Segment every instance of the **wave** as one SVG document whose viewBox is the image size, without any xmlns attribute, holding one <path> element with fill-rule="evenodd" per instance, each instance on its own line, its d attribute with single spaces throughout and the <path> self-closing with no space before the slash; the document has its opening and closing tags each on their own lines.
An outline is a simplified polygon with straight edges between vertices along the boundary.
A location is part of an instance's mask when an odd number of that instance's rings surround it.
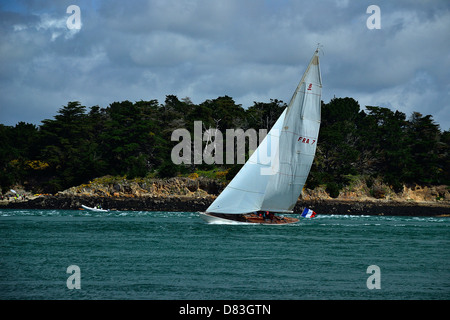
<svg viewBox="0 0 450 320">
<path fill-rule="evenodd" d="M 162 218 L 183 217 L 193 217 L 198 216 L 198 213 L 192 212 L 179 212 L 157 211 L 115 211 L 117 210 L 106 212 L 96 212 L 85 210 L 65 210 L 43 209 L 0 209 L 0 217 L 25 217 L 29 216 L 44 217 L 158 217 Z"/>
<path fill-rule="evenodd" d="M 304 218 L 300 217 L 299 223 L 285 225 L 285 227 L 303 227 L 311 225 L 339 225 L 351 227 L 388 225 L 402 227 L 417 225 L 423 226 L 432 223 L 445 224 L 450 222 L 449 217 L 434 217 L 392 216 L 356 215 L 323 215 L 319 214 L 314 218 Z M 181 212 L 159 211 L 120 211 L 98 212 L 93 212 L 85 210 L 62 210 L 40 209 L 0 209 L 0 218 L 15 217 L 83 217 L 106 218 L 125 218 L 129 217 L 138 218 L 179 219 L 194 219 L 200 222 L 199 212 Z M 231 224 L 229 223 L 220 223 L 223 224 Z"/>
</svg>

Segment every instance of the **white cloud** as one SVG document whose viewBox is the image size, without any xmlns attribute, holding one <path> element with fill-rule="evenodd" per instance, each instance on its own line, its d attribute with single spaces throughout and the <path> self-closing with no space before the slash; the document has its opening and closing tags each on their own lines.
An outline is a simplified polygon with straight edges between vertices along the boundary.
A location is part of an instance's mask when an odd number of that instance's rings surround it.
<svg viewBox="0 0 450 320">
<path fill-rule="evenodd" d="M 81 30 L 81 26 L 79 29 L 69 29 L 67 26 L 67 22 L 68 16 L 59 17 L 57 18 L 53 17 L 48 14 L 41 14 L 39 23 L 34 27 L 39 31 L 43 30 L 51 33 L 50 41 L 55 41 L 59 37 L 63 35 L 66 40 L 73 38 L 75 34 L 77 34 Z"/>
</svg>

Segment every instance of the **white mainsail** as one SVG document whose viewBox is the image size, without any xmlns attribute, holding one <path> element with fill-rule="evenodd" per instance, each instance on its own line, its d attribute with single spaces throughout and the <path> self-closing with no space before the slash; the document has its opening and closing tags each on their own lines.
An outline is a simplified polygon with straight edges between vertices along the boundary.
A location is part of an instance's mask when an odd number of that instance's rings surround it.
<svg viewBox="0 0 450 320">
<path fill-rule="evenodd" d="M 208 208 L 206 212 L 219 213 L 242 214 L 261 210 L 276 212 L 291 212 L 295 205 L 307 178 L 314 158 L 320 125 L 322 84 L 319 63 L 318 50 L 316 50 L 289 104 L 267 135 L 246 163 L 213 203 Z"/>
</svg>

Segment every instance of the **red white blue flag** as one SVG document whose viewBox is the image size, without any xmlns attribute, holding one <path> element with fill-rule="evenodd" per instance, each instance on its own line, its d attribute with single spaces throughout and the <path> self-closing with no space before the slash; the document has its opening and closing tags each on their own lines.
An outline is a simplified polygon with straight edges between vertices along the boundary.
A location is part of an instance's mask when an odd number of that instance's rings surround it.
<svg viewBox="0 0 450 320">
<path fill-rule="evenodd" d="M 312 210 L 307 208 L 306 207 L 301 215 L 303 217 L 307 218 L 311 218 L 315 217 L 316 213 Z"/>
</svg>

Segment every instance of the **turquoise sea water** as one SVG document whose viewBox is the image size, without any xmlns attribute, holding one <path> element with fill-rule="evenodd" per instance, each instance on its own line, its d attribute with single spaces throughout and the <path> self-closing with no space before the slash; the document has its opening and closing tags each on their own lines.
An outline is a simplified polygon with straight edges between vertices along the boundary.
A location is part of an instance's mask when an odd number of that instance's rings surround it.
<svg viewBox="0 0 450 320">
<path fill-rule="evenodd" d="M 341 215 L 319 215 L 312 219 L 302 219 L 298 224 L 279 226 L 257 225 L 208 225 L 201 220 L 198 213 L 184 212 L 131 212 L 91 213 L 84 211 L 58 210 L 0 210 L 0 299 L 96 299 L 233 300 L 374 299 L 450 299 L 450 218 L 436 217 L 355 216 Z M 79 289 L 68 289 L 67 280 L 73 275 L 66 270 L 71 265 L 79 266 Z M 379 289 L 368 289 L 367 280 L 373 275 L 366 270 L 371 265 L 379 266 Z"/>
</svg>

